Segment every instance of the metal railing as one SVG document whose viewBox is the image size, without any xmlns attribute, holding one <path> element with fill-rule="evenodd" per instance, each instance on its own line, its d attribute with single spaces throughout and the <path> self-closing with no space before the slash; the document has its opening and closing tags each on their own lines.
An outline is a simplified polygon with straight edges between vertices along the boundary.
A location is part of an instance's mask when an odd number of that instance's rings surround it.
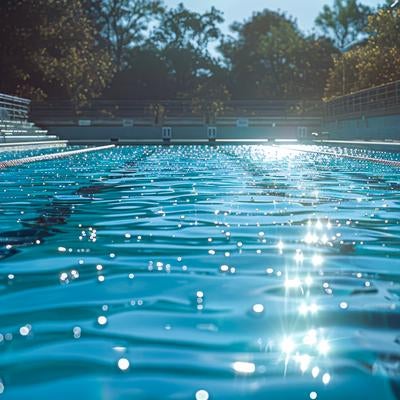
<svg viewBox="0 0 400 400">
<path fill-rule="evenodd" d="M 323 113 L 323 104 L 319 101 L 301 101 L 297 100 L 285 101 L 224 101 L 170 100 L 126 101 L 119 100 L 95 100 L 87 105 L 76 109 L 71 102 L 65 101 L 46 102 L 40 103 L 36 102 L 32 104 L 31 111 L 32 119 L 36 121 L 54 120 L 97 119 L 149 118 L 201 118 L 205 119 L 216 117 L 297 117 L 302 116 L 321 117 Z"/>
<path fill-rule="evenodd" d="M 400 113 L 400 81 L 397 81 L 376 87 L 366 89 L 325 102 L 324 118 L 328 121 L 343 119 L 356 118 L 372 116 L 393 114 Z"/>
<path fill-rule="evenodd" d="M 0 120 L 20 121 L 24 121 L 28 120 L 29 110 L 30 104 L 30 100 L 18 97 L 8 95 L 0 93 Z"/>
</svg>

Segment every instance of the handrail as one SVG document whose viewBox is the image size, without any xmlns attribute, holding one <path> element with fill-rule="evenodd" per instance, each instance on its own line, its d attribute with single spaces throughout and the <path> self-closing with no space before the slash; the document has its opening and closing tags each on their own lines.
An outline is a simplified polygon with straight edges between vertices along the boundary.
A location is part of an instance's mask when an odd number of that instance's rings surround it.
<svg viewBox="0 0 400 400">
<path fill-rule="evenodd" d="M 327 121 L 353 117 L 357 118 L 362 117 L 366 117 L 372 115 L 383 115 L 400 113 L 400 81 L 396 81 L 382 85 L 365 89 L 329 100 L 325 104 L 325 118 Z"/>
<path fill-rule="evenodd" d="M 28 120 L 29 108 L 31 101 L 27 99 L 0 93 L 0 119 L 20 120 L 24 121 Z"/>
<path fill-rule="evenodd" d="M 0 94 L 0 100 L 7 100 L 16 103 L 22 103 L 28 105 L 31 103 L 31 100 L 24 98 L 14 96 L 1 93 Z"/>
<path fill-rule="evenodd" d="M 180 100 L 123 100 L 101 99 L 94 100 L 89 104 L 76 109 L 71 102 L 65 101 L 41 102 L 43 103 L 34 102 L 31 108 L 32 118 L 36 120 L 81 119 L 95 119 L 142 118 L 159 116 L 156 118 L 191 117 L 208 118 L 229 116 L 240 117 L 261 117 L 265 116 L 282 117 L 298 116 L 303 115 L 322 116 L 323 109 L 321 101 L 283 100 L 234 100 L 226 101 Z"/>
</svg>

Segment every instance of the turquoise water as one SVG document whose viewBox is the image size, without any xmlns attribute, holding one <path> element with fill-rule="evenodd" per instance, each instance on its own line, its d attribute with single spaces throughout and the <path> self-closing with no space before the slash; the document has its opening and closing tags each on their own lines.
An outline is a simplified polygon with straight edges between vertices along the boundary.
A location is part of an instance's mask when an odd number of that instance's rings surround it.
<svg viewBox="0 0 400 400">
<path fill-rule="evenodd" d="M 265 146 L 150 146 L 146 147 L 126 147 L 22 166 L 0 171 L 0 398 L 9 399 L 272 399 L 400 399 L 400 192 L 399 169 L 379 164 Z M 399 154 L 329 147 L 329 151 L 399 160 Z"/>
</svg>

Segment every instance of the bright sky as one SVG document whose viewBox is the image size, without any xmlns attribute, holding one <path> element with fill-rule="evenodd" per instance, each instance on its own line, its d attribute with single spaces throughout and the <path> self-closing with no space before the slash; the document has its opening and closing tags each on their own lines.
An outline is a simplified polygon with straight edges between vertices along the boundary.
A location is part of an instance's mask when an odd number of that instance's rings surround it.
<svg viewBox="0 0 400 400">
<path fill-rule="evenodd" d="M 301 29 L 307 32 L 311 32 L 314 21 L 324 4 L 332 5 L 334 0 L 164 0 L 167 5 L 174 6 L 181 2 L 183 2 L 187 8 L 199 11 L 204 11 L 212 6 L 224 12 L 226 22 L 225 27 L 229 26 L 234 21 L 241 21 L 251 16 L 253 12 L 262 10 L 266 8 L 277 10 L 285 11 L 290 15 L 296 18 Z M 385 2 L 382 0 L 362 0 L 361 3 L 371 6 L 376 6 Z"/>
</svg>

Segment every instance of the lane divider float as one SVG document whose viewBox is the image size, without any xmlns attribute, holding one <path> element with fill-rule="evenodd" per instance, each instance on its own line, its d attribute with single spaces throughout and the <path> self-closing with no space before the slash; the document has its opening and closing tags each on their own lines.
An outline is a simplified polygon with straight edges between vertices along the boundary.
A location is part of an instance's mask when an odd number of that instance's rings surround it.
<svg viewBox="0 0 400 400">
<path fill-rule="evenodd" d="M 43 155 L 28 157 L 18 159 L 8 160 L 0 162 L 0 170 L 6 168 L 18 166 L 24 164 L 36 162 L 41 161 L 46 161 L 55 159 L 68 157 L 74 155 L 91 152 L 104 150 L 116 147 L 113 145 L 106 145 L 104 146 L 94 147 L 82 149 L 56 153 L 52 153 Z"/>
<path fill-rule="evenodd" d="M 378 163 L 386 165 L 400 168 L 400 161 L 383 159 L 381 158 L 367 157 L 359 156 L 344 154 L 340 154 L 332 152 L 312 150 L 295 148 L 290 147 L 288 149 L 293 151 L 307 153 L 311 153 L 330 156 L 338 158 L 345 158 L 357 160 L 361 161 L 365 161 Z"/>
</svg>

